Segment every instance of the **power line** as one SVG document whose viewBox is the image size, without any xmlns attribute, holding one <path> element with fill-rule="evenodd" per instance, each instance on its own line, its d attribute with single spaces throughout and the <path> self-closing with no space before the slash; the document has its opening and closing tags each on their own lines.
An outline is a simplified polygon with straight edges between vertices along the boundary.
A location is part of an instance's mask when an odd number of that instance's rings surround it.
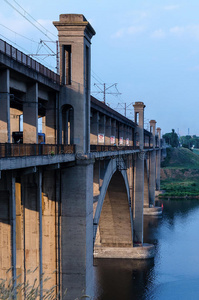
<svg viewBox="0 0 199 300">
<path fill-rule="evenodd" d="M 107 94 L 116 95 L 116 96 L 122 94 L 118 91 L 117 87 L 117 83 L 115 83 L 111 85 L 110 84 L 107 88 L 106 83 L 101 84 L 101 83 L 98 84 L 94 83 L 94 87 L 95 86 L 101 91 L 95 92 L 93 93 L 103 93 L 103 101 L 105 105 L 106 103 L 106 96 Z M 112 87 L 114 86 L 116 90 L 116 93 L 112 92 L 107 92 L 107 90 L 108 90 Z M 103 89 L 99 86 L 102 85 L 103 85 Z"/>
<path fill-rule="evenodd" d="M 30 41 L 38 44 L 38 42 L 25 36 L 18 33 L 14 31 L 6 26 L 2 24 L 0 24 L 0 26 L 1 26 L 14 33 L 17 35 L 18 35 Z"/>
<path fill-rule="evenodd" d="M 6 40 L 13 44 L 24 51 L 24 53 L 25 51 L 27 55 L 31 55 L 27 53 L 30 52 L 26 49 L 22 47 L 15 42 L 14 42 L 0 33 L 0 37 L 1 36 Z M 45 64 L 51 69 L 55 69 L 52 67 L 53 66 L 49 64 L 45 62 Z M 37 58 L 37 60 L 38 60 L 42 63 L 41 59 Z"/>
<path fill-rule="evenodd" d="M 48 35 L 47 33 L 46 33 L 37 26 L 22 13 L 14 6 L 7 0 L 3 0 L 15 10 L 23 17 L 35 27 L 46 36 L 51 40 L 52 40 Z M 25 13 L 30 16 L 33 20 L 48 32 L 51 34 L 55 36 L 54 34 L 53 34 L 49 31 L 36 20 L 27 12 L 14 0 L 14 2 L 18 4 L 19 6 L 24 12 Z"/>
</svg>

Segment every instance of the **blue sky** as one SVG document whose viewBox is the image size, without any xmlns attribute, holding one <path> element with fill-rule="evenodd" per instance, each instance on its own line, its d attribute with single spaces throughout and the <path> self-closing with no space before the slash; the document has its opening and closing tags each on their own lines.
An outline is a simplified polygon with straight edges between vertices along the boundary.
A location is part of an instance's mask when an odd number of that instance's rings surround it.
<svg viewBox="0 0 199 300">
<path fill-rule="evenodd" d="M 32 1 L 26 0 L 2 0 L 0 15 L 0 34 L 16 44 L 22 46 L 25 53 L 36 53 L 40 39 L 49 41 L 48 36 L 55 42 L 57 32 L 51 22 L 59 19 L 59 14 L 66 13 L 82 13 L 90 22 L 96 31 L 96 35 L 92 40 L 92 83 L 98 82 L 110 84 L 118 83 L 117 88 L 123 95 L 117 96 L 107 95 L 107 101 L 113 108 L 117 108 L 119 112 L 124 113 L 124 103 L 132 107 L 131 102 L 142 101 L 146 104 L 145 119 L 146 125 L 151 118 L 157 120 L 157 126 L 161 127 L 163 132 L 169 132 L 173 128 L 182 135 L 188 134 L 188 127 L 191 134 L 199 134 L 198 116 L 199 106 L 199 21 L 198 13 L 199 9 L 199 0 L 173 0 L 169 1 L 165 0 L 125 0 L 121 1 L 103 0 L 66 0 L 50 1 L 36 0 Z M 19 4 L 49 31 L 47 37 L 29 23 L 6 2 L 12 3 L 24 16 L 29 17 L 17 4 Z M 55 67 L 55 57 L 44 59 L 40 57 L 41 61 L 51 67 Z M 32 42 L 7 29 L 3 25 L 20 34 L 30 38 Z M 132 110 L 127 110 L 128 116 L 133 119 Z M 47 43 L 54 49 L 54 43 Z M 44 47 L 39 51 L 47 51 Z M 92 86 L 92 91 L 97 90 Z M 116 92 L 113 88 L 109 91 Z M 98 95 L 101 99 L 103 95 Z M 38 24 L 32 20 L 34 24 Z"/>
</svg>

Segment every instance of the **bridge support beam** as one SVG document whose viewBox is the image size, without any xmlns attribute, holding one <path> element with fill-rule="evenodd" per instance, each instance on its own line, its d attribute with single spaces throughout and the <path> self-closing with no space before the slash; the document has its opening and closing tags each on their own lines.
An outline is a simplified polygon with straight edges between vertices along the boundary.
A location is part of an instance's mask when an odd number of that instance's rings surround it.
<svg viewBox="0 0 199 300">
<path fill-rule="evenodd" d="M 153 150 L 154 151 L 150 152 L 150 160 L 149 177 L 149 207 L 150 205 L 154 206 L 155 204 L 155 197 L 156 179 L 156 158 L 155 141 L 156 126 L 156 122 L 155 120 L 151 120 L 150 123 L 150 130 L 152 134 L 153 140 Z"/>
<path fill-rule="evenodd" d="M 107 116 L 106 121 L 106 126 L 105 130 L 106 128 L 105 133 L 105 145 L 110 145 L 111 128 L 111 118 L 108 118 Z"/>
<path fill-rule="evenodd" d="M 155 204 L 155 197 L 156 179 L 156 152 L 154 149 L 149 155 L 150 164 L 149 173 L 149 207 L 150 205 L 154 206 Z"/>
<path fill-rule="evenodd" d="M 133 213 L 134 221 L 134 241 L 142 244 L 143 242 L 143 216 L 144 194 L 144 152 L 143 152 L 136 154 L 135 162 L 134 177 L 135 175 L 134 182 L 134 209 Z M 135 102 L 134 107 L 135 121 L 138 125 L 137 131 L 139 135 L 138 136 L 139 140 L 138 140 L 141 152 L 142 151 L 143 151 L 144 145 L 144 110 L 145 106 L 143 102 Z"/>
<path fill-rule="evenodd" d="M 156 122 L 155 120 L 151 120 L 150 123 L 150 130 L 152 134 L 153 148 L 153 150 L 149 152 L 149 206 L 144 208 L 144 215 L 161 215 L 162 213 L 162 211 L 161 207 L 155 206 L 155 194 L 156 186 L 157 180 L 156 182 L 157 176 L 157 163 L 158 163 L 156 151 L 155 147 L 156 147 L 155 141 L 156 127 Z M 160 168 L 160 163 L 159 166 Z"/>
<path fill-rule="evenodd" d="M 92 113 L 91 124 L 90 141 L 90 143 L 96 145 L 98 144 L 98 140 L 99 126 L 99 112 L 94 112 Z"/>
<path fill-rule="evenodd" d="M 56 95 L 49 95 L 49 99 L 46 111 L 46 122 L 45 126 L 46 142 L 48 144 L 56 144 L 57 139 L 56 126 L 56 117 L 57 119 L 56 112 Z M 67 142 L 66 144 L 68 144 Z"/>
<path fill-rule="evenodd" d="M 116 135 L 116 120 L 113 120 L 112 118 L 111 125 L 111 136 L 115 137 L 115 143 L 117 146 L 118 142 L 118 139 Z"/>
<path fill-rule="evenodd" d="M 134 242 L 143 243 L 143 214 L 144 194 L 144 159 L 142 159 L 137 153 L 135 161 L 135 169 L 134 178 L 135 176 L 134 183 L 134 208 L 133 212 L 134 224 Z"/>
<path fill-rule="evenodd" d="M 5 143 L 10 142 L 10 74 L 9 69 L 4 70 L 6 71 L 1 71 L 0 78 L 0 139 L 1 143 Z"/>
<path fill-rule="evenodd" d="M 161 160 L 161 149 L 157 150 L 156 153 L 156 190 L 159 191 L 160 191 L 160 176 Z M 159 127 L 157 128 L 158 138 L 158 144 L 159 148 L 161 148 L 161 128 Z"/>
<path fill-rule="evenodd" d="M 38 83 L 35 83 L 28 87 L 26 97 L 26 101 L 24 102 L 23 109 L 23 143 L 38 143 Z"/>
<path fill-rule="evenodd" d="M 68 287 L 67 296 L 70 299 L 81 298 L 81 291 L 84 290 L 84 293 L 92 297 L 93 293 L 93 215 L 93 192 L 92 188 L 93 182 L 93 161 L 87 159 L 77 161 L 77 165 L 74 167 L 63 169 L 61 175 L 61 191 L 62 213 L 62 251 L 61 255 L 62 259 L 62 292 Z"/>
</svg>

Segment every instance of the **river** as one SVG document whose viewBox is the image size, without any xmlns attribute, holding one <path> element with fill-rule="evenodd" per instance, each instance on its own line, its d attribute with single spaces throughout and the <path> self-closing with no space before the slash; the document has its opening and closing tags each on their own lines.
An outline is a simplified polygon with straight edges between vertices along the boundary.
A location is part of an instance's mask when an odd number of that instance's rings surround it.
<svg viewBox="0 0 199 300">
<path fill-rule="evenodd" d="M 144 217 L 144 242 L 155 244 L 156 253 L 154 259 L 143 261 L 117 260 L 95 260 L 94 272 L 95 290 L 95 300 L 173 300 L 199 300 L 199 201 L 191 200 L 165 201 L 162 202 L 164 206 L 162 218 L 150 217 Z"/>
</svg>

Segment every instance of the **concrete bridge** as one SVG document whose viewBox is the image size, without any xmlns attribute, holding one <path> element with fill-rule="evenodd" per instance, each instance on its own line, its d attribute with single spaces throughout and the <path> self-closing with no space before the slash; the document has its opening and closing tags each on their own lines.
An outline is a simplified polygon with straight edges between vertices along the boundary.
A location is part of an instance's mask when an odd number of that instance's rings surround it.
<svg viewBox="0 0 199 300">
<path fill-rule="evenodd" d="M 66 299 L 74 299 L 81 296 L 81 291 L 93 296 L 93 257 L 126 258 L 149 258 L 153 256 L 153 246 L 143 244 L 143 214 L 161 214 L 161 209 L 155 206 L 155 190 L 160 190 L 160 163 L 165 149 L 161 137 L 161 129 L 156 127 L 156 121 L 150 120 L 150 131 L 144 130 L 144 112 L 145 106 L 143 102 L 134 102 L 134 121 L 126 118 L 90 95 L 91 38 L 96 33 L 83 15 L 60 15 L 60 20 L 54 23 L 58 31 L 60 52 L 60 75 L 54 73 L 4 41 L 0 39 L 0 212 L 0 277 L 13 276 L 14 285 L 28 280 L 33 284 L 35 277 L 42 282 L 42 273 L 51 278 L 45 285 L 45 289 L 56 285 L 61 292 L 68 288 Z M 5 274 L 10 267 L 13 272 Z M 36 268 L 34 273 L 27 272 Z"/>
</svg>

